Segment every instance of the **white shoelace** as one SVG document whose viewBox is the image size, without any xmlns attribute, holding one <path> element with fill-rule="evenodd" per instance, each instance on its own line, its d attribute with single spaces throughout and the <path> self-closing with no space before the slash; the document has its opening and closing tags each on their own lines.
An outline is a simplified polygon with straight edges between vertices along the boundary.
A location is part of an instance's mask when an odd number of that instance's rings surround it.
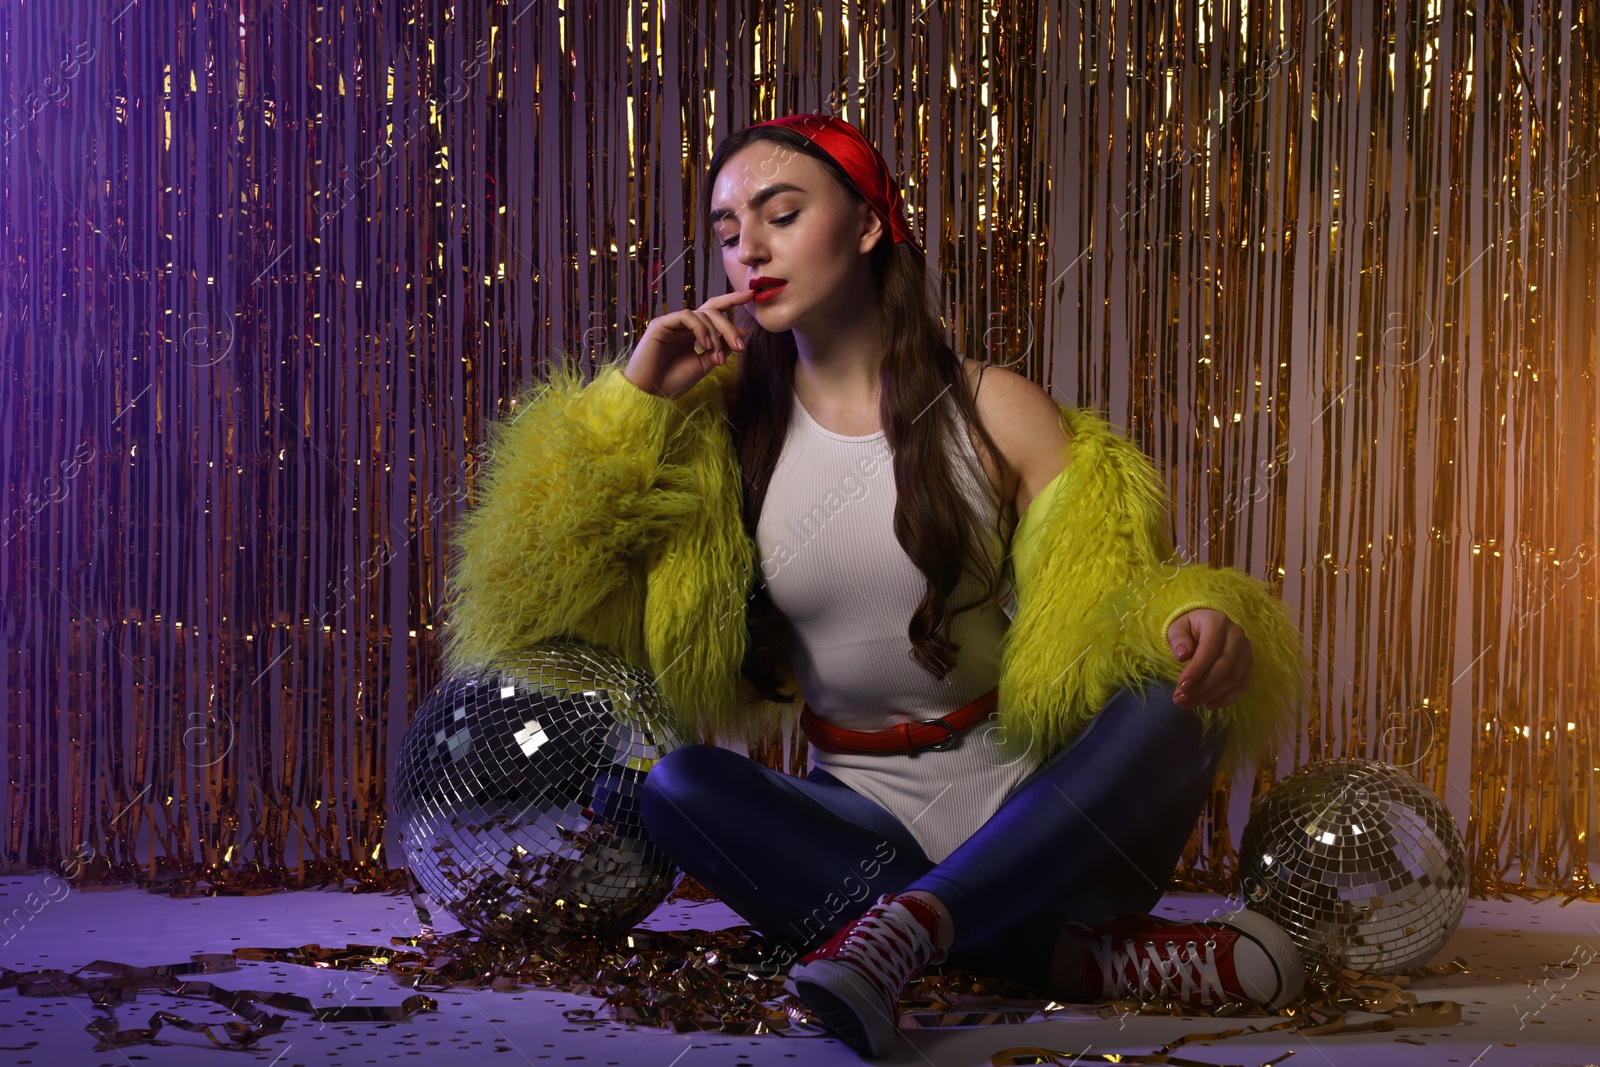
<svg viewBox="0 0 1600 1067">
<path fill-rule="evenodd" d="M 1117 938 L 1108 933 L 1090 947 L 1101 973 L 1103 994 L 1112 997 L 1135 995 L 1146 1000 L 1169 995 L 1192 1005 L 1199 994 L 1199 1004 L 1210 1006 L 1214 992 L 1222 1003 L 1233 1000 L 1224 989 L 1217 965 L 1215 940 L 1209 939 L 1202 945 L 1190 940 L 1180 945 L 1174 941 L 1165 941 L 1158 950 L 1157 942 L 1132 938 Z"/>
<path fill-rule="evenodd" d="M 847 936 L 836 955 L 839 960 L 848 960 L 865 970 L 893 1001 L 905 988 L 914 972 L 937 958 L 939 954 L 922 924 L 901 904 L 894 902 L 886 905 L 873 905 Z"/>
</svg>

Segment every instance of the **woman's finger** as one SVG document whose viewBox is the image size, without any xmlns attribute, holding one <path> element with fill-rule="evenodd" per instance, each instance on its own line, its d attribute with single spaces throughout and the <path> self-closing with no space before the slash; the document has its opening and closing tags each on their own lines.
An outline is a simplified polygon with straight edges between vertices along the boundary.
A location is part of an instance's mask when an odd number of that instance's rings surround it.
<svg viewBox="0 0 1600 1067">
<path fill-rule="evenodd" d="M 704 307 L 696 312 L 717 331 L 730 349 L 738 349 L 742 347 L 744 331 L 719 311 L 713 308 Z"/>
<path fill-rule="evenodd" d="M 751 301 L 755 295 L 755 290 L 741 289 L 714 296 L 701 305 L 702 309 L 713 308 L 720 311 Z"/>
<path fill-rule="evenodd" d="M 1240 685 L 1247 665 L 1243 658 L 1248 652 L 1242 628 L 1230 623 L 1224 626 L 1223 648 L 1208 665 L 1203 676 L 1190 686 L 1187 694 L 1192 705 L 1216 706 L 1223 702 L 1221 698 Z"/>
<path fill-rule="evenodd" d="M 683 324 L 695 337 L 695 349 L 698 354 L 710 352 L 714 357 L 719 334 L 706 318 L 696 310 L 686 309 L 678 314 Z"/>
<path fill-rule="evenodd" d="M 1236 668 L 1220 689 L 1217 695 L 1204 705 L 1208 707 L 1226 707 L 1240 699 L 1248 692 L 1253 670 L 1253 655 L 1250 650 L 1248 639 L 1243 639 L 1243 645 Z"/>
<path fill-rule="evenodd" d="M 1189 679 L 1186 684 L 1181 677 L 1176 695 L 1183 701 L 1192 706 L 1220 693 L 1233 665 L 1226 646 L 1227 625 L 1209 628 L 1201 635 L 1189 668 L 1185 673 Z"/>
<path fill-rule="evenodd" d="M 703 333 L 702 344 L 714 358 L 720 358 L 727 343 L 720 327 L 704 312 L 697 310 L 689 312 L 694 315 Z"/>
<path fill-rule="evenodd" d="M 730 347 L 740 347 L 734 344 L 735 339 L 742 341 L 746 332 L 731 321 L 725 313 L 742 304 L 751 302 L 756 294 L 752 289 L 732 290 L 732 291 L 715 296 L 703 303 L 698 311 L 715 321 L 720 329 L 726 337 Z"/>
<path fill-rule="evenodd" d="M 1203 624 L 1192 628 L 1198 631 L 1195 648 L 1184 671 L 1180 675 L 1177 690 L 1179 696 L 1191 695 L 1202 687 L 1213 662 L 1223 650 L 1226 625 L 1213 625 Z"/>
</svg>

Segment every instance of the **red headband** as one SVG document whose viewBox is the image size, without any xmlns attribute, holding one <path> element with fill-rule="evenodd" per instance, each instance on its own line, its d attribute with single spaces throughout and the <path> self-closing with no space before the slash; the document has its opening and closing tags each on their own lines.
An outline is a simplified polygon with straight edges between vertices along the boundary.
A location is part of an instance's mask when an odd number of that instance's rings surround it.
<svg viewBox="0 0 1600 1067">
<path fill-rule="evenodd" d="M 893 182 L 887 165 L 881 155 L 854 126 L 826 114 L 815 113 L 790 115 L 753 124 L 752 128 L 775 125 L 783 126 L 802 134 L 819 147 L 845 171 L 856 190 L 886 222 L 895 243 L 910 241 L 915 245 L 898 186 Z"/>
</svg>

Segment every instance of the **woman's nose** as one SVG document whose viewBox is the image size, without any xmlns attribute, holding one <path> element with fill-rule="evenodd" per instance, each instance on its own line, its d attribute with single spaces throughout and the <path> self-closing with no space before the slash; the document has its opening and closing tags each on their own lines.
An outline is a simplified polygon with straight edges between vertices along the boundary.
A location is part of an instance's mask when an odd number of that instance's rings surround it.
<svg viewBox="0 0 1600 1067">
<path fill-rule="evenodd" d="M 748 266 L 765 261 L 763 243 L 757 238 L 745 231 L 740 234 L 736 248 L 737 258 L 741 264 Z"/>
</svg>

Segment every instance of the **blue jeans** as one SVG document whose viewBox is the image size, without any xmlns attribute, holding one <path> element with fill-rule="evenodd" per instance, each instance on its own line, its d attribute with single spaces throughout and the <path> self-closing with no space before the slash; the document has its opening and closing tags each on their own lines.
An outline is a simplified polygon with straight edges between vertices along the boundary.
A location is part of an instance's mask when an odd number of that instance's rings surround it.
<svg viewBox="0 0 1600 1067">
<path fill-rule="evenodd" d="M 644 824 L 660 849 L 769 939 L 780 941 L 777 957 L 795 960 L 864 912 L 880 894 L 924 889 L 938 897 L 952 914 L 955 939 L 947 962 L 978 974 L 1015 979 L 1043 994 L 1060 928 L 1068 921 L 1097 923 L 1128 912 L 1148 912 L 1163 894 L 1212 787 L 1226 738 L 1223 729 L 1205 731 L 1195 713 L 1174 703 L 1171 682 L 1121 688 L 1078 735 L 1015 787 L 992 817 L 941 863 L 933 864 L 898 818 L 816 766 L 804 779 L 762 766 L 749 757 L 715 745 L 691 744 L 671 751 L 647 774 L 639 797 Z"/>
</svg>

